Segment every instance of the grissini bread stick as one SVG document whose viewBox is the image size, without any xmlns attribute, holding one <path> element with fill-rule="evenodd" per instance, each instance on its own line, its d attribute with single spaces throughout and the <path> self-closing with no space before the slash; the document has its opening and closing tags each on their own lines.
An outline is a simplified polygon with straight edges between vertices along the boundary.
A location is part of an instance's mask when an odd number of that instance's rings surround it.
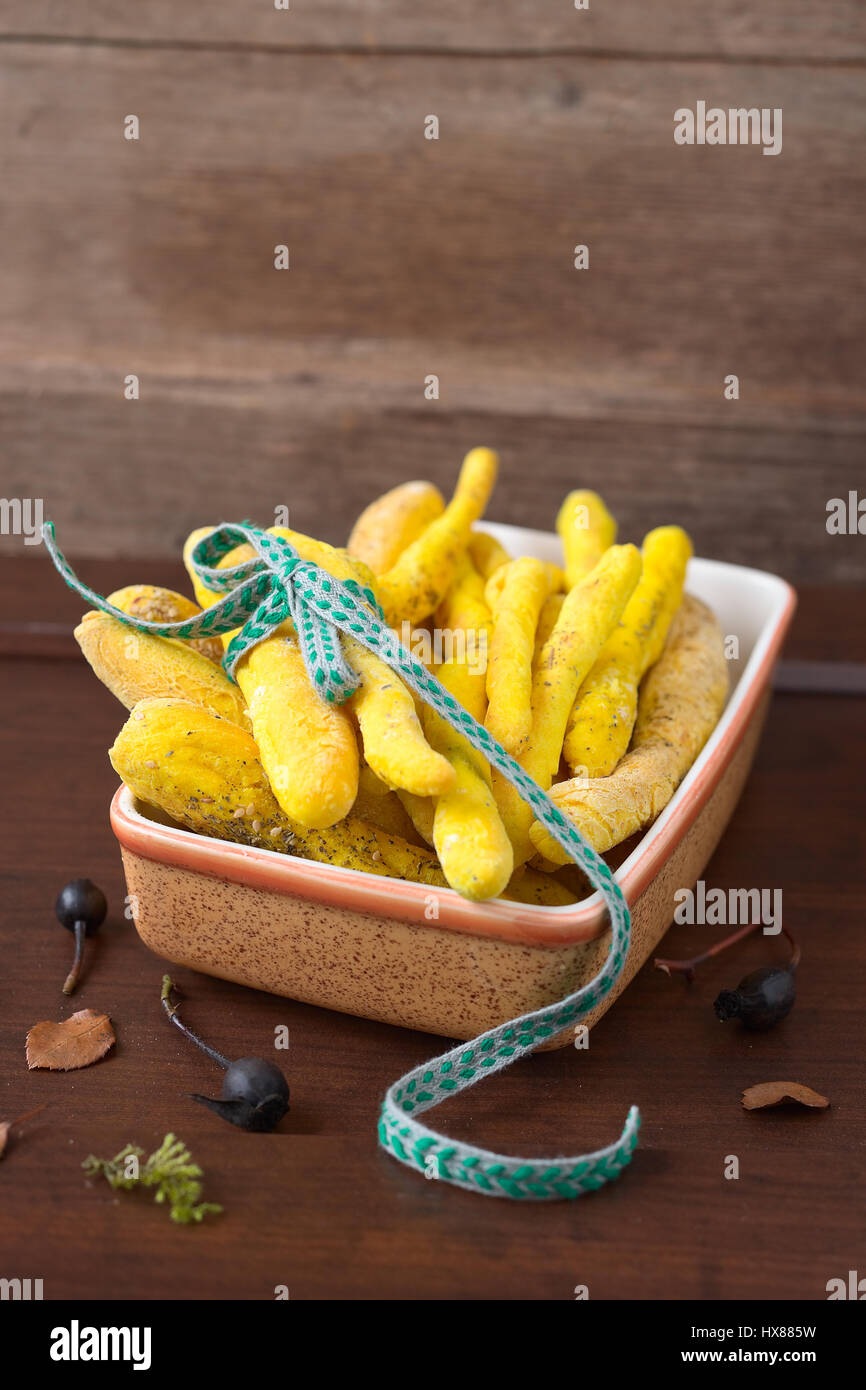
<svg viewBox="0 0 866 1390">
<path fill-rule="evenodd" d="M 643 568 L 641 578 L 619 622 L 580 688 L 570 718 L 562 752 L 574 776 L 602 777 L 610 774 L 627 751 L 636 716 L 639 684 L 647 669 L 659 658 L 673 617 L 681 601 L 686 569 L 692 550 L 690 539 L 679 526 L 657 527 L 646 536 L 642 549 Z"/>
<path fill-rule="evenodd" d="M 157 806 L 189 829 L 217 838 L 285 852 L 378 875 L 407 878 L 434 886 L 445 887 L 445 877 L 432 854 L 351 816 L 334 827 L 314 831 L 287 817 L 272 792 L 254 740 L 245 730 L 198 707 L 181 700 L 151 699 L 138 704 L 119 734 L 109 754 L 113 767 L 136 796 Z"/>
<path fill-rule="evenodd" d="M 536 632 L 543 603 L 550 594 L 553 580 L 548 566 L 533 557 L 523 557 L 504 566 L 499 572 L 505 577 L 493 614 L 493 632 L 490 641 L 486 677 L 488 704 L 484 721 L 489 731 L 512 755 L 517 756 L 528 743 L 532 727 L 532 659 Z"/>
<path fill-rule="evenodd" d="M 394 565 L 404 550 L 444 511 L 445 503 L 438 488 L 426 481 L 411 481 L 399 485 L 373 501 L 358 517 L 348 540 L 347 549 L 352 558 L 362 560 L 374 574 L 384 573 Z"/>
<path fill-rule="evenodd" d="M 641 570 L 640 552 L 632 545 L 610 547 L 590 574 L 569 591 L 534 676 L 532 701 L 533 723 L 529 745 L 517 761 L 545 792 L 557 774 L 568 717 L 579 687 L 621 615 L 639 579 Z M 503 775 L 495 772 L 493 784 L 501 814 L 514 846 L 516 864 L 522 864 L 534 851 L 528 834 L 533 817 L 530 809 Z"/>
<path fill-rule="evenodd" d="M 717 723 L 727 698 L 728 676 L 723 637 L 715 617 L 706 606 L 687 594 L 672 624 L 665 650 L 643 681 L 631 749 L 609 777 L 594 779 L 577 778 L 554 785 L 549 794 L 560 810 L 569 817 L 597 852 L 603 853 L 650 823 L 663 810 Z M 531 828 L 532 844 L 548 859 L 559 864 L 567 861 L 557 843 L 537 821 Z"/>
<path fill-rule="evenodd" d="M 477 448 L 467 454 L 462 465 L 454 495 L 444 511 L 400 556 L 392 568 L 378 578 L 378 591 L 387 621 L 392 626 L 402 620 L 415 624 L 433 613 L 450 586 L 458 563 L 467 548 L 473 523 L 482 515 L 495 482 L 498 468 L 498 457 L 491 449 Z"/>
<path fill-rule="evenodd" d="M 119 610 L 146 621 L 167 623 L 180 621 L 201 614 L 201 608 L 186 596 L 165 588 L 143 584 L 124 587 L 108 595 L 107 601 Z M 185 640 L 186 644 L 218 664 L 222 661 L 223 646 L 219 637 L 201 637 L 186 639 L 167 639 L 172 640 Z"/>
<path fill-rule="evenodd" d="M 287 621 L 271 636 L 249 649 L 238 663 L 234 674 L 247 702 L 254 737 L 274 795 L 287 817 L 308 829 L 323 830 L 348 816 L 358 792 L 359 757 L 355 731 L 346 709 L 326 703 L 311 686 L 293 624 Z M 197 542 L 213 528 L 194 531 L 185 544 L 184 557 L 199 602 L 206 608 L 219 597 L 200 582 L 191 564 L 191 552 Z M 249 547 L 239 547 L 224 558 L 221 567 L 229 568 L 246 557 L 237 553 Z M 227 646 L 234 633 L 226 633 L 221 640 Z"/>
<path fill-rule="evenodd" d="M 577 490 L 568 494 L 561 506 L 556 522 L 556 527 L 562 541 L 567 585 L 570 589 L 594 568 L 604 551 L 616 541 L 617 525 L 598 493 L 588 490 Z"/>
<path fill-rule="evenodd" d="M 245 727 L 249 727 L 249 717 L 242 693 L 219 666 L 183 641 L 134 630 L 109 614 L 92 610 L 84 615 L 73 633 L 86 659 L 103 684 L 129 709 L 145 697 L 174 696 L 194 702 Z"/>
</svg>

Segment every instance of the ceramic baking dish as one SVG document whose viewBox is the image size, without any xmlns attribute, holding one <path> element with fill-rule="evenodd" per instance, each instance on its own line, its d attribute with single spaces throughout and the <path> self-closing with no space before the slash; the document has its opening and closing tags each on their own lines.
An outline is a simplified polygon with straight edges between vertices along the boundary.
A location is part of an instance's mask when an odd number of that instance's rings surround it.
<svg viewBox="0 0 866 1390">
<path fill-rule="evenodd" d="M 596 975 L 606 952 L 606 918 L 598 893 L 567 907 L 548 908 L 502 902 L 470 903 L 454 893 L 204 837 L 144 815 L 127 788 L 120 787 L 111 805 L 111 823 L 120 844 L 137 932 L 152 951 L 176 964 L 316 1005 L 459 1039 L 468 1039 L 512 1017 L 556 1001 Z M 673 918 L 675 890 L 696 885 L 738 800 L 754 756 L 769 699 L 772 671 L 795 605 L 794 591 L 771 573 L 695 558 L 688 567 L 687 590 L 713 607 L 725 634 L 739 645 L 732 660 L 730 697 L 718 726 L 666 809 L 619 863 L 616 875 L 632 911 L 632 944 L 618 985 L 587 1021 L 591 1025 L 614 1001 L 657 945 Z M 558 560 L 560 543 L 555 535 L 492 523 L 485 527 L 513 553 Z"/>
</svg>

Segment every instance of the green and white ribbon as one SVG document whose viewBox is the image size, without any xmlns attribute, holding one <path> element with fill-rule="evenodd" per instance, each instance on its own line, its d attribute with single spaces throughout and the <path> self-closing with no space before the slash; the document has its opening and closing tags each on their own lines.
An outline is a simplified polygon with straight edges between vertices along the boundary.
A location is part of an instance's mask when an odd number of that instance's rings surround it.
<svg viewBox="0 0 866 1390">
<path fill-rule="evenodd" d="M 492 736 L 388 629 L 373 592 L 353 581 L 339 581 L 312 562 L 302 560 L 290 543 L 248 523 L 221 525 L 198 543 L 191 558 L 202 584 L 227 596 L 191 619 L 173 623 L 150 622 L 131 617 L 80 582 L 57 547 L 51 522 L 45 524 L 42 537 L 55 565 L 68 585 L 94 605 L 132 628 L 165 637 L 194 638 L 240 630 L 226 649 L 222 664 L 231 677 L 242 655 L 290 618 L 294 624 L 311 682 L 325 701 L 342 704 L 358 687 L 358 679 L 344 657 L 339 633 L 347 633 L 387 663 L 428 704 L 469 741 L 510 783 L 603 897 L 611 923 L 610 949 L 601 969 L 588 984 L 554 1004 L 517 1017 L 409 1071 L 386 1091 L 379 1122 L 379 1143 L 398 1160 L 428 1176 L 487 1195 L 527 1200 L 571 1199 L 615 1179 L 630 1160 L 637 1143 L 640 1120 L 638 1109 L 632 1106 L 619 1139 L 605 1148 L 586 1155 L 548 1159 L 508 1157 L 448 1138 L 422 1124 L 419 1117 L 445 1099 L 534 1051 L 541 1043 L 577 1023 L 610 992 L 622 972 L 630 942 L 630 911 L 611 871 L 548 796 Z M 225 555 L 242 543 L 251 544 L 257 557 L 232 568 L 215 568 Z"/>
</svg>

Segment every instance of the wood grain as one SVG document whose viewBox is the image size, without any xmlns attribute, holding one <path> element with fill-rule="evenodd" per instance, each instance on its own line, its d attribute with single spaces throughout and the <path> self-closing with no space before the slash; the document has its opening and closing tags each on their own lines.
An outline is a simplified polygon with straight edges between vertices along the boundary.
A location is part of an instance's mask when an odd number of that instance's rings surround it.
<svg viewBox="0 0 866 1390">
<path fill-rule="evenodd" d="M 593 1 L 585 11 L 577 11 L 570 0 L 472 0 L 440 0 L 428 5 L 415 0 L 290 0 L 290 9 L 277 13 L 270 0 L 208 0 L 206 12 L 171 0 L 138 0 L 134 6 L 119 6 L 111 0 L 67 0 L 60 6 L 50 0 L 28 0 L 26 7 L 4 0 L 0 6 L 0 35 L 37 35 L 119 41 L 189 43 L 204 47 L 225 44 L 293 48 L 356 48 L 381 51 L 400 48 L 465 52 L 518 50 L 527 53 L 561 50 L 667 55 L 671 54 L 754 55 L 767 59 L 836 58 L 849 61 L 866 56 L 866 20 L 858 0 L 762 0 L 732 0 L 721 6 L 706 0 L 671 0 L 650 9 L 640 0 Z"/>
<path fill-rule="evenodd" d="M 199 52 L 22 43 L 2 48 L 3 98 L 16 130 L 7 164 L 7 230 L 0 286 L 7 308 L 0 334 L 0 404 L 5 446 L 4 494 L 45 497 L 74 550 L 168 552 L 203 513 L 197 487 L 224 516 L 289 504 L 302 524 L 338 539 L 371 494 L 413 474 L 448 482 L 464 449 L 482 440 L 503 448 L 507 475 L 494 515 L 547 526 L 552 510 L 537 499 L 540 468 L 554 493 L 580 482 L 607 486 L 630 531 L 675 516 L 695 528 L 702 552 L 769 564 L 800 580 L 858 581 L 864 569 L 859 538 L 825 536 L 825 501 L 855 486 L 864 430 L 863 341 L 864 266 L 857 232 L 866 203 L 860 154 L 866 94 L 854 70 L 718 63 L 604 62 L 567 56 L 533 60 Z M 677 148 L 672 141 L 672 111 L 698 96 L 784 108 L 784 154 L 767 160 L 757 148 Z M 138 144 L 121 139 L 122 116 L 134 109 L 143 123 Z M 572 246 L 591 246 L 591 270 L 572 269 Z M 292 270 L 273 270 L 273 246 L 290 245 Z M 423 140 L 423 116 L 440 114 L 441 140 Z M 741 400 L 723 400 L 723 377 L 740 375 Z M 123 400 L 123 378 L 140 375 L 141 400 Z M 427 374 L 440 376 L 440 400 L 424 400 Z"/>
<path fill-rule="evenodd" d="M 559 502 L 570 488 L 584 484 L 601 490 L 619 519 L 622 536 L 637 541 L 653 526 L 675 521 L 689 529 L 699 555 L 777 571 L 794 583 L 864 583 L 866 554 L 863 536 L 828 536 L 825 499 L 846 494 L 861 471 L 862 441 L 853 435 L 748 429 L 724 430 L 661 422 L 574 420 L 500 412 L 387 409 L 359 401 L 353 409 L 333 395 L 330 417 L 322 418 L 317 390 L 285 384 L 251 403 L 241 391 L 191 383 L 185 400 L 179 383 L 159 381 L 157 397 L 128 404 L 107 391 L 41 396 L 37 410 L 24 395 L 0 400 L 0 431 L 8 440 L 4 485 L 14 497 L 38 487 L 63 549 L 78 556 L 127 554 L 133 579 L 147 580 L 146 554 L 178 557 L 185 536 L 197 525 L 245 518 L 272 525 L 276 506 L 287 506 L 295 528 L 344 545 L 354 518 L 375 495 L 407 477 L 428 477 L 448 492 L 465 449 L 482 442 L 500 450 L 503 471 L 488 513 L 493 520 L 552 530 Z M 34 560 L 36 549 L 7 536 L 3 548 Z"/>
<path fill-rule="evenodd" d="M 535 1154 L 603 1144 L 618 1132 L 630 1102 L 639 1103 L 645 1120 L 635 1160 L 621 1181 L 580 1202 L 532 1209 L 445 1189 L 405 1170 L 376 1150 L 374 1121 L 387 1082 L 440 1047 L 439 1040 L 308 1007 L 181 971 L 188 1022 L 231 1056 L 269 1051 L 277 1024 L 289 1026 L 292 1111 L 276 1136 L 237 1132 L 185 1098 L 218 1084 L 219 1072 L 167 1025 L 158 1002 L 164 963 L 147 953 L 123 915 L 124 885 L 106 811 L 115 780 L 105 755 L 124 713 L 81 662 L 21 659 L 7 665 L 0 736 L 7 814 L 0 851 L 4 890 L 0 1116 L 48 1105 L 11 1144 L 2 1166 L 4 1274 L 44 1278 L 45 1298 L 272 1298 L 276 1284 L 287 1284 L 292 1298 L 572 1299 L 575 1284 L 588 1284 L 591 1298 L 824 1299 L 826 1281 L 859 1266 L 862 1233 L 851 1215 L 864 1137 L 861 998 L 856 985 L 864 967 L 862 769 L 866 752 L 863 700 L 784 696 L 774 702 L 755 772 L 705 879 L 710 886 L 782 887 L 786 922 L 802 942 L 799 1000 L 788 1021 L 759 1038 L 715 1022 L 711 1000 L 748 970 L 785 955 L 781 943 L 757 939 L 707 965 L 691 988 L 646 967 L 593 1033 L 590 1051 L 542 1054 L 449 1103 L 440 1116 L 446 1132 Z M 79 1165 L 90 1152 L 110 1156 L 130 1139 L 152 1148 L 170 1128 L 186 1141 L 207 1172 L 207 1196 L 224 1204 L 227 1214 L 193 1231 L 171 1227 L 164 1210 L 85 1181 Z M 73 1077 L 27 1072 L 22 1043 L 29 1025 L 88 1005 L 110 1013 L 119 1039 L 113 1057 Z M 53 921 L 52 898 L 66 878 L 83 874 L 93 877 L 110 896 L 110 921 L 89 950 L 84 987 L 70 1002 L 59 996 L 71 942 Z M 812 1085 L 832 1100 L 827 1112 L 746 1114 L 739 1103 L 745 1086 L 781 1077 Z M 831 594 L 794 633 L 798 650 L 819 649 L 836 604 Z M 679 925 L 666 937 L 665 954 L 689 955 L 723 932 Z M 32 618 L 50 621 L 49 587 L 27 587 Z M 740 1157 L 740 1180 L 724 1180 L 727 1154 Z M 12 589 L 12 570 L 0 565 L 0 593 Z"/>
</svg>

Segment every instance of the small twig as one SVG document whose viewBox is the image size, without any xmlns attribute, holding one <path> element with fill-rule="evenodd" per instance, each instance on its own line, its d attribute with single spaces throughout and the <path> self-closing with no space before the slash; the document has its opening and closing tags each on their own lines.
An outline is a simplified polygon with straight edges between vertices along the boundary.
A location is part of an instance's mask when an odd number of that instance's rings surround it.
<svg viewBox="0 0 866 1390">
<path fill-rule="evenodd" d="M 171 1002 L 171 993 L 175 987 L 170 977 L 166 974 L 163 978 L 161 994 L 161 1001 L 164 1009 L 169 1019 L 187 1039 L 195 1044 L 225 1070 L 231 1065 L 229 1060 L 207 1044 L 190 1029 L 181 1019 L 179 1015 L 179 1006 Z"/>
<path fill-rule="evenodd" d="M 669 975 L 676 973 L 683 973 L 689 981 L 693 980 L 695 969 L 705 962 L 746 937 L 764 924 L 759 921 L 747 925 L 731 935 L 717 942 L 703 952 L 693 958 L 677 960 L 657 957 L 653 960 L 654 967 Z M 792 945 L 792 953 L 788 967 L 794 971 L 800 962 L 800 948 L 787 928 L 782 926 L 781 931 Z"/>
<path fill-rule="evenodd" d="M 28 1120 L 47 1108 L 47 1103 L 45 1103 L 24 1114 L 20 1115 L 13 1120 L 5 1122 L 9 1130 L 18 1125 Z"/>
<path fill-rule="evenodd" d="M 76 921 L 74 925 L 74 957 L 72 966 L 62 987 L 62 994 L 71 995 L 77 987 L 82 963 L 86 932 L 84 921 Z"/>
</svg>

